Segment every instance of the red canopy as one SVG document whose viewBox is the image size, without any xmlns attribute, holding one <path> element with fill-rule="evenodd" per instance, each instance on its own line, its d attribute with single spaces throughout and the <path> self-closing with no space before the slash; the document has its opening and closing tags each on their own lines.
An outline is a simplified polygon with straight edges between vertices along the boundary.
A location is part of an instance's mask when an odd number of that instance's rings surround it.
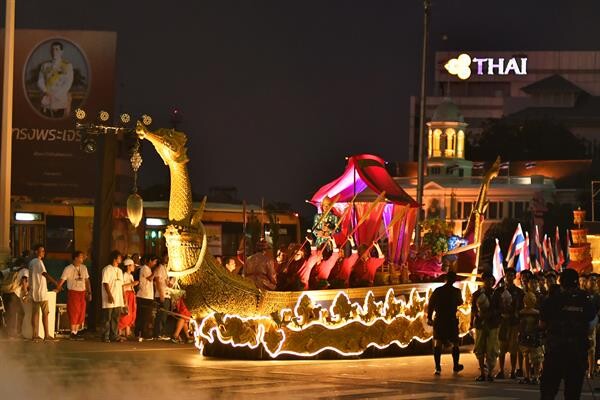
<svg viewBox="0 0 600 400">
<path fill-rule="evenodd" d="M 320 204 L 322 200 L 325 196 L 333 197 L 340 194 L 339 202 L 346 202 L 351 201 L 355 194 L 360 193 L 368 187 L 378 195 L 385 190 L 387 200 L 394 204 L 403 205 L 407 205 L 411 207 L 418 207 L 418 204 L 394 181 L 385 168 L 385 161 L 378 156 L 366 154 L 352 156 L 348 160 L 347 167 L 342 175 L 338 178 L 320 188 L 313 196 L 311 200 L 312 204 Z"/>
<path fill-rule="evenodd" d="M 387 228 L 389 246 L 388 247 L 390 261 L 397 264 L 402 264 L 406 262 L 409 247 L 416 220 L 418 205 L 393 179 L 386 170 L 384 160 L 374 155 L 364 154 L 350 157 L 345 170 L 341 176 L 320 188 L 311 198 L 311 202 L 319 208 L 322 201 L 325 196 L 332 198 L 339 196 L 335 209 L 338 215 L 342 215 L 356 194 L 363 192 L 368 186 L 377 196 L 385 190 L 386 201 L 379 204 L 372 209 L 367 220 L 358 229 L 354 237 L 358 243 L 364 243 L 368 244 L 375 239 L 382 230 Z M 370 208 L 368 202 L 363 201 L 354 202 L 353 212 L 348 213 L 342 222 L 340 234 L 336 235 L 336 241 L 343 242 L 354 226 Z M 402 217 L 396 225 L 388 228 L 389 223 L 400 212 Z"/>
</svg>

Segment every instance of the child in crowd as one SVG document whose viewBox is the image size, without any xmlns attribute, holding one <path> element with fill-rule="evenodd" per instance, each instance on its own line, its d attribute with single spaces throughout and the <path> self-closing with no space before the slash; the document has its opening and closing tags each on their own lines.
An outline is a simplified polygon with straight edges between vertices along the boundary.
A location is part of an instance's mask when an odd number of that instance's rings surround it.
<svg viewBox="0 0 600 400">
<path fill-rule="evenodd" d="M 177 321 L 175 330 L 171 339 L 172 343 L 192 343 L 193 339 L 189 333 L 189 322 L 191 318 L 191 314 L 187 308 L 184 302 L 183 295 L 175 301 L 173 311 L 176 315 Z M 182 331 L 186 341 L 182 341 L 180 338 Z"/>
<path fill-rule="evenodd" d="M 524 358 L 525 368 L 525 376 L 519 383 L 539 384 L 540 369 L 543 358 L 543 350 L 540 336 L 539 325 L 539 320 L 540 316 L 537 307 L 537 299 L 533 291 L 529 291 L 525 293 L 524 302 L 524 308 L 520 311 L 519 342 L 519 346 Z"/>
</svg>

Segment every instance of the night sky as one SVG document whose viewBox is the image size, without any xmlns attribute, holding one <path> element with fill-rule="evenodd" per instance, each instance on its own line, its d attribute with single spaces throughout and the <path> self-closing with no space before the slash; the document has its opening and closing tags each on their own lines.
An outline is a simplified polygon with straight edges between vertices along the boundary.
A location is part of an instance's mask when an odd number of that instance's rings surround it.
<svg viewBox="0 0 600 400">
<path fill-rule="evenodd" d="M 184 118 L 178 128 L 189 135 L 190 169 L 194 191 L 202 194 L 215 185 L 238 187 L 240 198 L 258 204 L 262 196 L 267 201 L 285 201 L 304 212 L 311 210 L 302 204 L 322 185 L 342 173 L 347 155 L 365 152 L 377 154 L 388 160 L 405 160 L 410 95 L 418 93 L 422 28 L 422 2 L 418 0 L 325 1 L 182 0 L 162 1 L 52 1 L 17 0 L 17 28 L 109 30 L 118 32 L 117 69 L 117 108 L 133 114 L 147 112 L 155 118 L 154 128 L 169 127 L 170 110 L 178 107 Z M 432 0 L 431 51 L 444 50 L 600 50 L 600 2 L 576 0 L 523 1 Z M 147 143 L 141 173 L 141 185 L 168 182 L 168 171 Z"/>
</svg>

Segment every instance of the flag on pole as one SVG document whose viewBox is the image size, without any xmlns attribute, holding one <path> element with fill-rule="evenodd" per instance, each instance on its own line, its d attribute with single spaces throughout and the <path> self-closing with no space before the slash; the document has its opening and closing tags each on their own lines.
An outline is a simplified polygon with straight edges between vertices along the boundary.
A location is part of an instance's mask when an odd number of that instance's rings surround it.
<svg viewBox="0 0 600 400">
<path fill-rule="evenodd" d="M 530 244 L 528 232 L 526 230 L 525 235 L 525 243 L 522 254 L 522 268 L 524 269 L 516 270 L 519 272 L 523 270 L 529 270 L 531 269 L 530 248 Z"/>
<path fill-rule="evenodd" d="M 544 269 L 543 250 L 542 244 L 540 240 L 539 231 L 537 224 L 535 227 L 535 239 L 534 237 L 535 245 L 535 262 L 536 268 L 538 271 Z"/>
<path fill-rule="evenodd" d="M 570 236 L 568 228 L 566 231 L 567 243 L 568 246 L 566 250 L 567 250 L 565 254 L 565 262 L 564 264 L 565 268 L 568 267 L 568 266 L 570 262 L 570 257 L 569 248 L 572 247 L 572 242 Z"/>
<path fill-rule="evenodd" d="M 503 264 L 503 258 L 498 239 L 496 238 L 496 244 L 495 248 L 492 263 L 493 261 L 493 275 L 495 278 L 495 287 L 505 275 Z"/>
<path fill-rule="evenodd" d="M 517 226 L 509 247 L 507 260 L 509 268 L 514 267 L 518 273 L 525 269 L 524 260 L 522 256 L 525 243 L 525 237 L 522 230 L 520 223 Z M 516 266 L 515 263 L 519 263 Z"/>
<path fill-rule="evenodd" d="M 558 226 L 556 227 L 555 236 L 556 258 L 557 265 L 557 269 L 561 268 L 565 261 L 564 253 L 562 248 L 562 244 L 560 239 L 559 230 Z"/>
</svg>

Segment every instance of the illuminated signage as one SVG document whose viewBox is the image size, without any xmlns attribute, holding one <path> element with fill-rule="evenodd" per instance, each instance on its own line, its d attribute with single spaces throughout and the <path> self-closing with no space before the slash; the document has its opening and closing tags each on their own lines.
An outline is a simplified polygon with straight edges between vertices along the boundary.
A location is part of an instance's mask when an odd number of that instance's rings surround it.
<svg viewBox="0 0 600 400">
<path fill-rule="evenodd" d="M 475 69 L 475 74 L 481 76 L 507 75 L 511 74 L 518 75 L 527 75 L 527 57 L 498 58 L 484 57 L 472 57 L 464 53 L 455 58 L 450 59 L 444 66 L 448 73 L 456 76 L 463 81 L 467 79 L 473 74 L 472 67 L 474 63 Z"/>
</svg>

